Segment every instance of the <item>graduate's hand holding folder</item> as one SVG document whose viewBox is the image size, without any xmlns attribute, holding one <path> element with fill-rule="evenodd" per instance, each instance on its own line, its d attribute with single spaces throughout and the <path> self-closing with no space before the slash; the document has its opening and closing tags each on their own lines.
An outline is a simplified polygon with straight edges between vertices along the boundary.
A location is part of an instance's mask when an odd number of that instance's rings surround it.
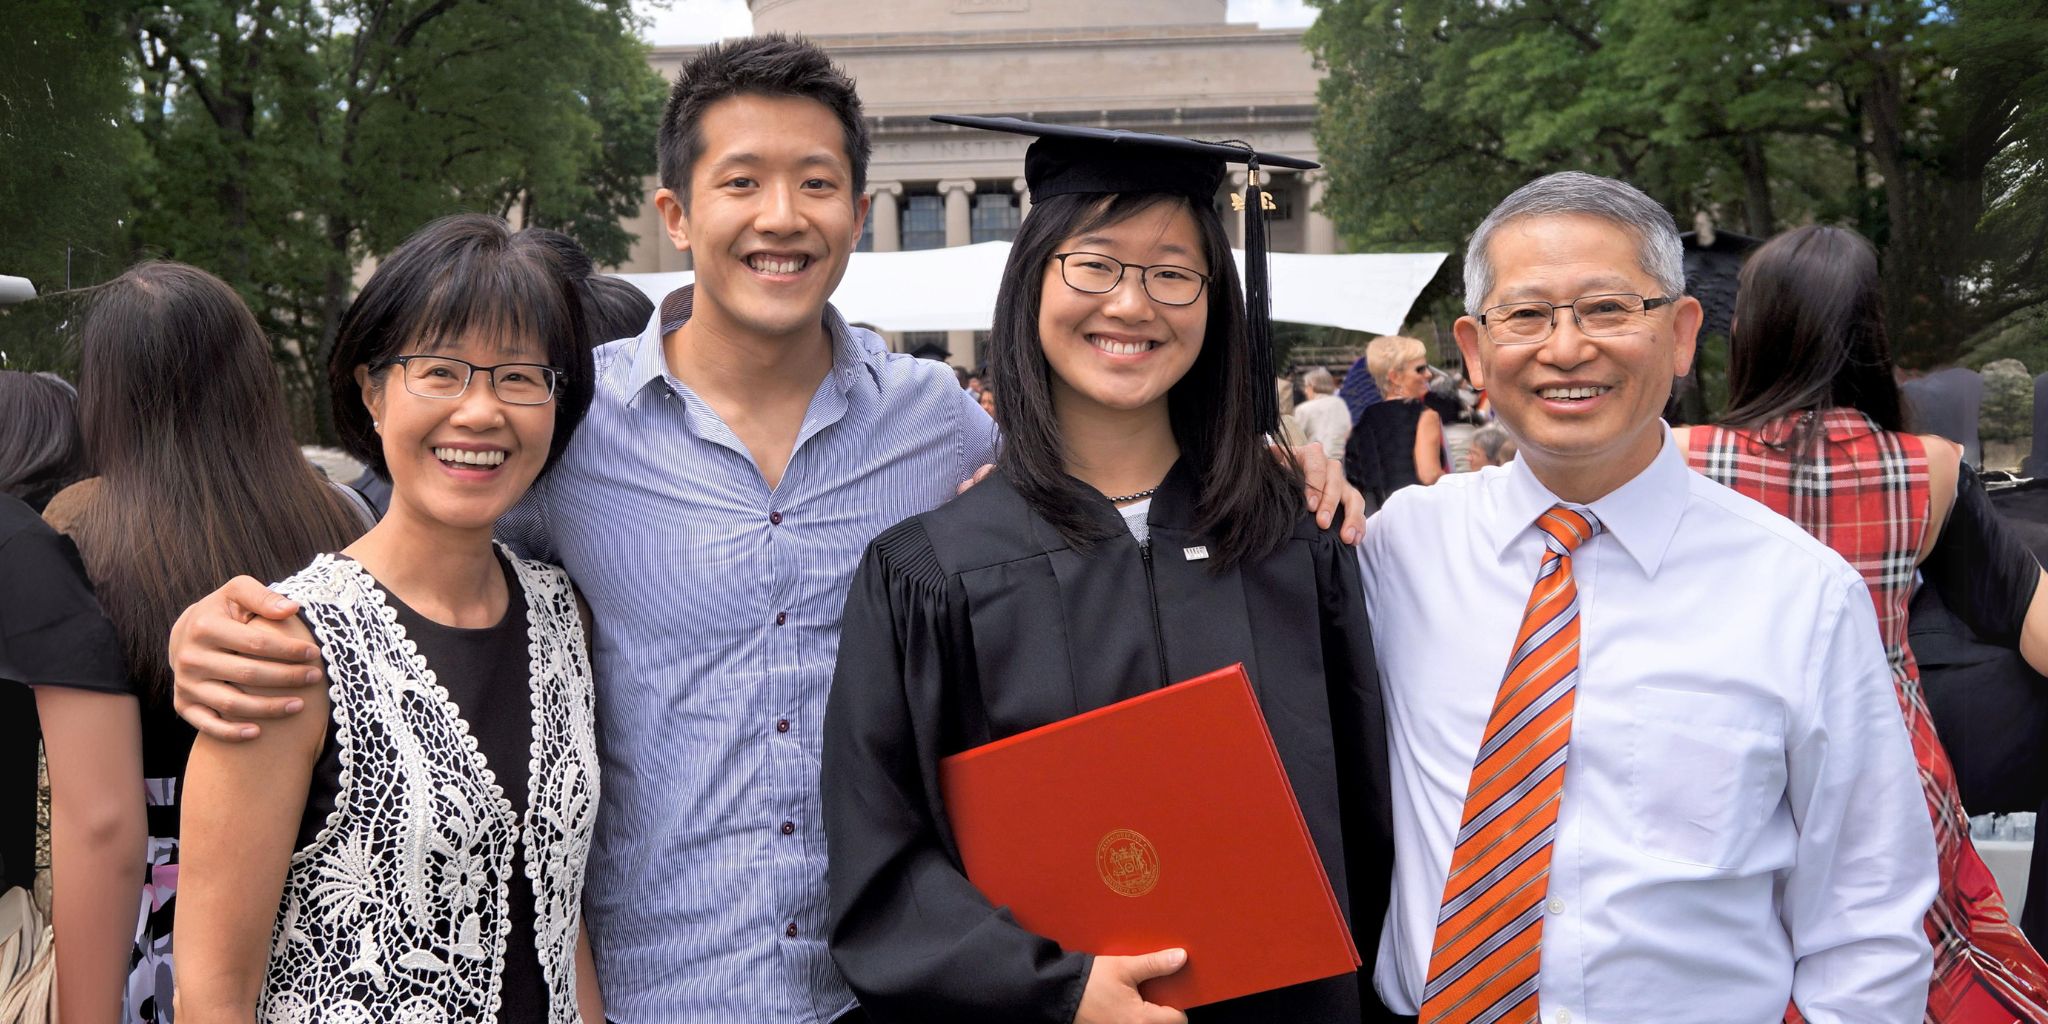
<svg viewBox="0 0 2048 1024">
<path fill-rule="evenodd" d="M 1138 985 L 1146 1001 L 1182 1009 L 1356 971 L 1360 959 L 1241 665 L 1202 676 L 943 759 L 939 781 L 967 876 L 991 903 L 1008 908 L 1020 926 L 1070 949 L 1121 957 L 1185 949 L 1186 966 Z M 1114 970 L 1165 967 L 1116 962 Z"/>
</svg>

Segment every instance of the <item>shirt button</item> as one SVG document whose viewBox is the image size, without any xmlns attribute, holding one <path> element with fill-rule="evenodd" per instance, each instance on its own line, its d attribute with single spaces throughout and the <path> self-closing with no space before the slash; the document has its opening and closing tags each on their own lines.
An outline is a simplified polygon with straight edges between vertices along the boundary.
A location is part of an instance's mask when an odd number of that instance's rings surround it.
<svg viewBox="0 0 2048 1024">
<path fill-rule="evenodd" d="M 792 922 L 785 927 L 785 936 L 792 939 L 798 937 L 798 927 L 796 923 Z"/>
<path fill-rule="evenodd" d="M 775 619 L 775 625 L 780 626 L 786 624 L 787 618 L 787 612 L 777 612 Z"/>
<path fill-rule="evenodd" d="M 795 826 L 793 822 L 789 821 L 784 821 L 780 827 L 781 833 L 785 835 L 792 835 L 795 830 Z"/>
<path fill-rule="evenodd" d="M 1562 914 L 1565 909 L 1565 904 L 1561 899 L 1555 898 L 1550 898 L 1545 906 L 1550 914 Z"/>
<path fill-rule="evenodd" d="M 775 728 L 778 733 L 787 733 L 790 728 L 790 722 L 786 719 L 780 719 L 776 724 Z"/>
<path fill-rule="evenodd" d="M 1560 1009 L 1554 1016 L 1554 1020 L 1555 1024 L 1571 1024 L 1572 1016 L 1568 1010 L 1564 1009 Z"/>
<path fill-rule="evenodd" d="M 779 525 L 783 519 L 782 514 L 778 511 L 771 511 L 769 518 L 772 525 Z"/>
</svg>

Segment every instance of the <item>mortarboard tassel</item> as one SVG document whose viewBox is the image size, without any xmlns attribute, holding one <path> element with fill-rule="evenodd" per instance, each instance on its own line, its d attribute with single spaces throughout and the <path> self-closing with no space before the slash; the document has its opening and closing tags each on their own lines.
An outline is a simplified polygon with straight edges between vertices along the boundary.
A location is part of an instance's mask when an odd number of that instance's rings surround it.
<svg viewBox="0 0 2048 1024">
<path fill-rule="evenodd" d="M 1257 155 L 1254 151 L 1248 162 L 1246 191 L 1243 199 L 1244 214 L 1245 289 L 1249 361 L 1256 378 L 1251 383 L 1254 421 L 1258 429 L 1276 438 L 1279 434 L 1277 395 L 1273 382 L 1276 377 L 1272 336 L 1266 212 L 1267 206 Z"/>
</svg>

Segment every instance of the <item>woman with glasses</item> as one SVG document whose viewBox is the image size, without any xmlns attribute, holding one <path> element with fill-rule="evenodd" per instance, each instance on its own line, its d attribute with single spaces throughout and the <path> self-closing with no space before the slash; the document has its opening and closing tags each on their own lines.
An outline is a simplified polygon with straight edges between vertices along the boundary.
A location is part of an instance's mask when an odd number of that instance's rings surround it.
<svg viewBox="0 0 2048 1024">
<path fill-rule="evenodd" d="M 1366 494 L 1376 508 L 1395 491 L 1407 486 L 1432 484 L 1443 475 L 1444 434 L 1442 417 L 1422 402 L 1432 381 L 1422 341 L 1402 336 L 1383 336 L 1368 343 L 1364 368 L 1375 377 L 1384 399 L 1364 409 L 1347 440 L 1343 455 L 1347 477 Z"/>
<path fill-rule="evenodd" d="M 1941 887 L 1925 921 L 1936 959 L 1926 1020 L 1938 1022 L 2048 1022 L 2048 966 L 2017 929 L 1995 882 L 1971 843 L 1954 768 L 1934 729 L 1906 631 L 1917 567 L 1979 634 L 2018 647 L 2037 671 L 2048 672 L 2048 606 L 2041 569 L 2024 547 L 1996 541 L 2002 531 L 1975 476 L 1962 466 L 1960 446 L 1938 436 L 1907 434 L 1882 320 L 1877 255 L 1867 240 L 1847 229 L 1809 225 L 1776 236 L 1751 255 L 1741 271 L 1730 345 L 1730 406 L 1717 425 L 1673 430 L 1694 469 L 1773 508 L 1833 547 L 1864 574 L 1875 605 L 1937 838 Z"/>
<path fill-rule="evenodd" d="M 586 631 L 577 597 L 559 568 L 515 558 L 492 542 L 493 524 L 556 459 L 591 400 L 592 377 L 577 290 L 548 245 L 493 218 L 464 214 L 429 224 L 386 258 L 342 319 L 328 371 L 335 426 L 345 448 L 392 482 L 390 510 L 373 529 L 335 554 L 321 555 L 275 588 L 299 605 L 299 617 L 272 628 L 279 647 L 317 646 L 328 687 L 297 691 L 311 706 L 238 745 L 199 738 L 187 773 L 179 1007 L 184 1020 L 600 1021 L 602 1015 L 578 908 L 598 789 Z"/>
<path fill-rule="evenodd" d="M 1305 515 L 1297 469 L 1266 452 L 1277 422 L 1270 357 L 1256 356 L 1229 244 L 1213 203 L 1227 159 L 1247 152 L 1175 139 L 988 119 L 955 122 L 1040 136 L 1025 158 L 1033 206 L 1019 229 L 1002 283 L 989 347 L 1003 444 L 994 475 L 945 507 L 899 524 L 871 544 L 851 586 L 827 717 L 822 769 L 833 957 L 872 1021 L 1182 1021 L 1182 1013 L 1144 1002 L 1137 985 L 1181 968 L 1183 950 L 1101 957 L 1026 931 L 981 895 L 962 871 L 936 782 L 940 758 L 1240 662 L 1245 663 L 1325 868 L 1369 963 L 1378 937 L 1391 859 L 1382 706 L 1353 550 Z M 1196 1009 L 1200 1021 L 1338 1021 L 1376 1018 L 1381 1007 L 1362 974 L 1352 973 Z"/>
</svg>

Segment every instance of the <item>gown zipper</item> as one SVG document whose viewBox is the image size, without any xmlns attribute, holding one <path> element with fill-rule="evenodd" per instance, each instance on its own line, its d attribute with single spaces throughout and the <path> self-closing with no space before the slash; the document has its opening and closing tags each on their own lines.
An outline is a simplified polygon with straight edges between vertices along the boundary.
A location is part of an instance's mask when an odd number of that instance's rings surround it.
<svg viewBox="0 0 2048 1024">
<path fill-rule="evenodd" d="M 1153 567 L 1152 546 L 1149 540 L 1141 546 L 1141 555 L 1147 581 L 1148 599 L 1155 642 L 1155 649 L 1158 658 L 1159 686 L 1163 688 L 1171 683 L 1168 673 Z"/>
</svg>

